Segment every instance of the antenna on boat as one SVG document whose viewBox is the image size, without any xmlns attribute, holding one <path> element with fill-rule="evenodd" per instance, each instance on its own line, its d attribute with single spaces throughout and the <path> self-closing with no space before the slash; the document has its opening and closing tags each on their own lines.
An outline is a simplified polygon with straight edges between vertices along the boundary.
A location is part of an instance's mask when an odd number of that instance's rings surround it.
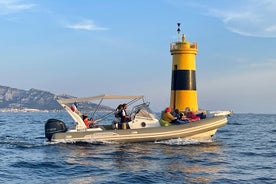
<svg viewBox="0 0 276 184">
<path fill-rule="evenodd" d="M 180 33 L 181 31 L 180 27 L 181 23 L 177 23 L 178 29 L 177 28 L 178 36 L 178 40 L 180 43 L 181 37 Z"/>
</svg>

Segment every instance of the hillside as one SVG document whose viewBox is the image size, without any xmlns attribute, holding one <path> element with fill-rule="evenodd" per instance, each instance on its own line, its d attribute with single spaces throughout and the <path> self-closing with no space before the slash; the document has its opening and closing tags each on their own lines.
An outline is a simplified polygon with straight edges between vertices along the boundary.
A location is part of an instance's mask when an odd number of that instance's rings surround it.
<svg viewBox="0 0 276 184">
<path fill-rule="evenodd" d="M 5 86 L 0 86 L 0 111 L 59 111 L 63 110 L 61 106 L 59 105 L 55 99 L 58 97 L 65 98 L 72 98 L 72 96 L 68 95 L 56 95 L 50 92 L 45 91 L 36 89 L 25 90 L 13 88 Z M 96 108 L 96 104 L 86 103 L 80 105 L 85 111 L 92 111 Z M 109 107 L 104 107 L 104 110 L 111 110 L 111 108 Z"/>
</svg>

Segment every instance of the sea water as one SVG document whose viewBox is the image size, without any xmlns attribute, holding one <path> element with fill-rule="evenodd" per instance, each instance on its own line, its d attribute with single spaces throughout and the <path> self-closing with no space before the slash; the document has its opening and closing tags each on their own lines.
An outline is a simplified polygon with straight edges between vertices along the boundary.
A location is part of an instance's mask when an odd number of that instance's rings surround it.
<svg viewBox="0 0 276 184">
<path fill-rule="evenodd" d="M 276 183 L 276 115 L 256 114 L 235 114 L 230 118 L 227 125 L 219 129 L 212 140 L 202 142 L 189 139 L 179 139 L 149 143 L 134 143 L 130 144 L 85 142 L 81 143 L 66 143 L 50 144 L 44 137 L 44 125 L 48 118 L 58 118 L 70 125 L 72 121 L 66 113 L 37 113 L 0 113 L 0 183 L 23 183 L 27 184 L 38 183 L 80 184 L 93 183 L 99 184 L 104 183 L 199 183 Z"/>
</svg>

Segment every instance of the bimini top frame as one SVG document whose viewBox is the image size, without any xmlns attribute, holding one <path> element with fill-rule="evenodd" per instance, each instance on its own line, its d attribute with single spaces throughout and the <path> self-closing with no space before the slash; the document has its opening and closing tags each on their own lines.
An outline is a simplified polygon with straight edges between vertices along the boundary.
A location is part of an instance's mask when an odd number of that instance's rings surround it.
<svg viewBox="0 0 276 184">
<path fill-rule="evenodd" d="M 74 98 L 66 99 L 58 98 L 57 101 L 69 114 L 75 122 L 76 124 L 76 129 L 79 130 L 85 130 L 86 128 L 85 124 L 81 116 L 81 113 L 77 110 L 72 109 L 70 104 L 72 104 L 82 102 L 88 102 L 100 100 L 100 101 L 97 108 L 93 114 L 98 110 L 98 108 L 104 99 L 128 99 L 132 100 L 128 103 L 132 103 L 142 99 L 144 103 L 144 96 L 139 96 L 113 95 L 109 95 L 105 94 L 103 95 L 94 96 L 90 97 Z"/>
</svg>

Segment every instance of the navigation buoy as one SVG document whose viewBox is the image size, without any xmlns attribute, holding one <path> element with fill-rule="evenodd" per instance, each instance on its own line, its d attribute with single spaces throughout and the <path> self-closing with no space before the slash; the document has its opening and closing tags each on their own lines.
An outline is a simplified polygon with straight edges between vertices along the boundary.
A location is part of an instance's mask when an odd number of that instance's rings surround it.
<svg viewBox="0 0 276 184">
<path fill-rule="evenodd" d="M 188 41 L 186 41 L 186 36 L 183 34 L 181 37 L 180 32 L 181 32 L 180 27 L 180 23 L 177 23 L 178 27 L 177 31 L 178 33 L 178 41 L 170 43 L 170 50 L 172 57 L 172 68 L 171 91 L 171 97 L 170 106 L 172 109 L 176 109 L 183 110 L 188 107 L 193 111 L 198 111 L 197 93 L 196 84 L 196 55 L 198 50 L 197 47 L 197 43 L 191 43 Z"/>
</svg>

